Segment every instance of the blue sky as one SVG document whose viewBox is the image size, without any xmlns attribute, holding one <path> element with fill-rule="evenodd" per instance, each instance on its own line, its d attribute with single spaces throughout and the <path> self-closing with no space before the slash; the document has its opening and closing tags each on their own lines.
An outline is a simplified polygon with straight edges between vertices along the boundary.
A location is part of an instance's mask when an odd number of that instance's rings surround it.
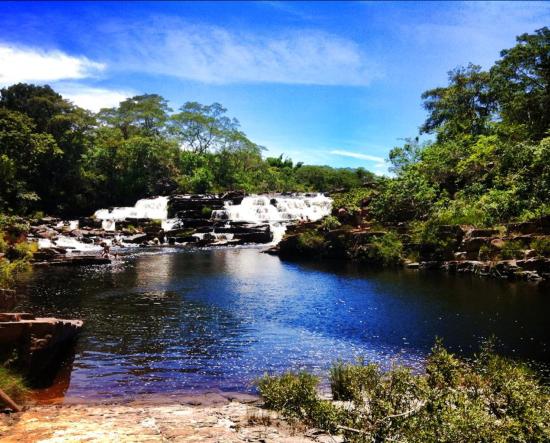
<svg viewBox="0 0 550 443">
<path fill-rule="evenodd" d="M 426 89 L 445 84 L 449 69 L 472 62 L 488 68 L 497 58 L 500 50 L 514 45 L 516 35 L 549 25 L 550 3 L 538 2 L 349 2 L 224 2 L 220 3 L 146 2 L 0 2 L 0 87 L 20 81 L 50 85 L 79 105 L 95 110 L 103 106 L 113 106 L 125 97 L 143 93 L 160 93 L 176 108 L 190 99 L 205 103 L 220 102 L 237 118 L 250 138 L 268 148 L 267 155 L 285 154 L 296 161 L 337 166 L 362 166 L 379 174 L 386 170 L 384 159 L 391 148 L 401 143 L 402 138 L 416 135 L 425 116 L 419 95 Z"/>
</svg>

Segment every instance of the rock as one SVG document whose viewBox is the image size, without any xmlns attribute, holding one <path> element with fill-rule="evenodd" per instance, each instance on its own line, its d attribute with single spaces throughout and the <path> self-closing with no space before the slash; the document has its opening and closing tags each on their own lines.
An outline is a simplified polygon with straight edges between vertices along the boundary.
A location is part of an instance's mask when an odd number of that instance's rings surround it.
<svg viewBox="0 0 550 443">
<path fill-rule="evenodd" d="M 238 240 L 240 244 L 241 243 L 270 243 L 273 239 L 273 234 L 268 224 L 264 227 L 260 227 L 251 229 L 247 232 L 234 234 L 234 240 Z"/>
<path fill-rule="evenodd" d="M 405 264 L 405 266 L 409 269 L 419 269 L 420 265 L 418 262 L 410 262 Z"/>
<path fill-rule="evenodd" d="M 33 264 L 36 266 L 80 266 L 101 265 L 110 264 L 111 260 L 105 257 L 90 255 L 76 255 L 74 256 L 70 256 L 56 257 L 47 261 L 40 261 Z"/>
<path fill-rule="evenodd" d="M 0 309 L 11 309 L 16 304 L 17 300 L 17 296 L 15 291 L 14 290 L 6 289 L 0 289 Z"/>
<path fill-rule="evenodd" d="M 472 228 L 466 232 L 466 235 L 471 238 L 480 237 L 495 237 L 499 235 L 500 231 L 496 229 L 480 229 Z"/>
<path fill-rule="evenodd" d="M 532 271 L 536 271 L 537 273 L 542 274 L 550 272 L 550 258 L 536 258 L 531 258 L 523 260 L 517 260 L 516 263 L 517 266 L 524 270 Z"/>
<path fill-rule="evenodd" d="M 419 263 L 419 269 L 428 270 L 438 269 L 442 266 L 441 262 L 437 261 L 424 261 Z"/>
<path fill-rule="evenodd" d="M 480 246 L 486 246 L 490 245 L 492 239 L 484 237 L 473 237 L 471 238 L 464 238 L 461 245 L 461 249 L 467 252 L 479 252 Z"/>
<path fill-rule="evenodd" d="M 141 234 L 135 234 L 124 238 L 123 241 L 127 243 L 137 244 L 141 243 L 147 239 L 147 234 L 143 233 L 139 233 Z"/>
<path fill-rule="evenodd" d="M 68 346 L 72 344 L 84 323 L 80 320 L 65 320 L 53 318 L 36 318 L 32 315 L 27 313 L 5 313 L 0 315 L 0 355 L 5 358 L 15 352 L 17 356 L 17 366 L 32 380 L 44 382 L 55 373 Z"/>
</svg>

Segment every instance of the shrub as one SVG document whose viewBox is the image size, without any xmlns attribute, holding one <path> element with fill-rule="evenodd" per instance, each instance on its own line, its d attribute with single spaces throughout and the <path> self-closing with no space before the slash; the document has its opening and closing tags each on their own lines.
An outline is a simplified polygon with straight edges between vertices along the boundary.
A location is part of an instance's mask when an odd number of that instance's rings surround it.
<svg viewBox="0 0 550 443">
<path fill-rule="evenodd" d="M 263 377 L 260 392 L 267 406 L 279 410 L 286 416 L 303 419 L 306 423 L 333 432 L 342 432 L 346 440 L 352 442 L 380 441 L 400 441 L 413 443 L 430 442 L 544 442 L 550 440 L 550 395 L 548 390 L 524 364 L 496 355 L 490 344 L 484 345 L 479 353 L 470 361 L 460 359 L 446 350 L 440 341 L 436 343 L 426 361 L 426 373 L 416 374 L 406 367 L 396 366 L 385 372 L 376 365 L 336 363 L 330 371 L 331 388 L 335 399 L 346 403 L 332 403 L 320 400 L 315 392 L 316 379 L 306 374 L 286 374 L 280 377 Z"/>
<path fill-rule="evenodd" d="M 389 232 L 372 240 L 369 244 L 360 246 L 354 251 L 354 258 L 366 262 L 370 264 L 388 266 L 396 265 L 400 262 L 403 250 L 403 246 L 397 235 L 393 232 Z"/>
<path fill-rule="evenodd" d="M 323 248 L 325 244 L 325 240 L 322 234 L 319 233 L 314 230 L 308 230 L 298 235 L 298 252 L 313 253 L 320 252 Z"/>
<path fill-rule="evenodd" d="M 291 372 L 278 376 L 273 376 L 265 375 L 256 382 L 261 396 L 265 403 L 266 407 L 279 411 L 287 418 L 293 418 L 304 419 L 310 416 L 313 409 L 318 401 L 316 390 L 319 381 L 318 378 L 305 372 L 301 372 L 296 374 Z"/>
<path fill-rule="evenodd" d="M 328 231 L 340 228 L 341 224 L 339 220 L 335 217 L 331 215 L 324 217 L 321 223 L 321 229 L 325 231 Z"/>
<path fill-rule="evenodd" d="M 510 241 L 506 241 L 500 251 L 500 255 L 502 259 L 506 259 L 523 258 L 524 254 L 524 248 L 521 242 L 512 240 Z"/>
<path fill-rule="evenodd" d="M 201 216 L 204 218 L 210 218 L 212 215 L 212 208 L 211 208 L 207 206 L 203 206 L 201 210 Z"/>
<path fill-rule="evenodd" d="M 543 256 L 547 256 L 550 255 L 550 238 L 546 237 L 540 237 L 533 240 L 530 245 L 530 248 L 536 251 L 536 253 Z"/>
<path fill-rule="evenodd" d="M 360 400 L 363 392 L 372 389 L 373 385 L 379 382 L 379 374 L 377 366 L 373 364 L 365 365 L 361 362 L 355 365 L 338 361 L 331 367 L 329 375 L 331 390 L 334 400 L 349 401 L 356 400 Z"/>
<path fill-rule="evenodd" d="M 361 210 L 362 202 L 370 198 L 373 192 L 371 189 L 360 188 L 356 188 L 347 192 L 341 193 L 336 193 L 332 195 L 333 201 L 333 208 L 338 209 L 342 208 L 346 210 L 349 214 L 355 214 Z"/>
</svg>

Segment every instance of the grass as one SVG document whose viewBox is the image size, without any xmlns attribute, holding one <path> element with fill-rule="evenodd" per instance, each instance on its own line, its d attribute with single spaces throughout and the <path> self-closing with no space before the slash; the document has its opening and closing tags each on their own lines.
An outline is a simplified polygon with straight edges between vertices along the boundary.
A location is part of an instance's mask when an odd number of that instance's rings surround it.
<svg viewBox="0 0 550 443">
<path fill-rule="evenodd" d="M 0 366 L 0 388 L 17 403 L 24 401 L 28 394 L 29 390 L 25 381 L 23 377 L 5 368 Z"/>
</svg>

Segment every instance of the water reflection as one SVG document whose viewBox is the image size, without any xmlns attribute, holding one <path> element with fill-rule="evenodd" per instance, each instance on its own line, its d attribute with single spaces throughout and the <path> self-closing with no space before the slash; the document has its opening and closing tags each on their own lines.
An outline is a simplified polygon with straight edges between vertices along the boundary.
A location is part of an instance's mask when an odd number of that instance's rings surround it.
<svg viewBox="0 0 550 443">
<path fill-rule="evenodd" d="M 113 266 L 85 269 L 51 269 L 37 272 L 23 289 L 27 295 L 19 307 L 41 314 L 85 318 L 85 329 L 79 341 L 67 394 L 69 398 L 131 396 L 143 393 L 216 388 L 231 390 L 249 389 L 252 380 L 266 371 L 280 372 L 287 369 L 306 369 L 321 373 L 337 358 L 352 359 L 360 356 L 388 365 L 395 360 L 418 366 L 438 335 L 457 351 L 471 353 L 480 339 L 494 333 L 503 341 L 505 352 L 544 363 L 549 361 L 546 315 L 550 302 L 543 288 L 523 283 L 509 283 L 436 273 L 400 272 L 370 272 L 357 266 L 335 262 L 302 264 L 285 262 L 254 249 L 243 248 L 185 252 L 167 251 L 131 256 Z"/>
</svg>

